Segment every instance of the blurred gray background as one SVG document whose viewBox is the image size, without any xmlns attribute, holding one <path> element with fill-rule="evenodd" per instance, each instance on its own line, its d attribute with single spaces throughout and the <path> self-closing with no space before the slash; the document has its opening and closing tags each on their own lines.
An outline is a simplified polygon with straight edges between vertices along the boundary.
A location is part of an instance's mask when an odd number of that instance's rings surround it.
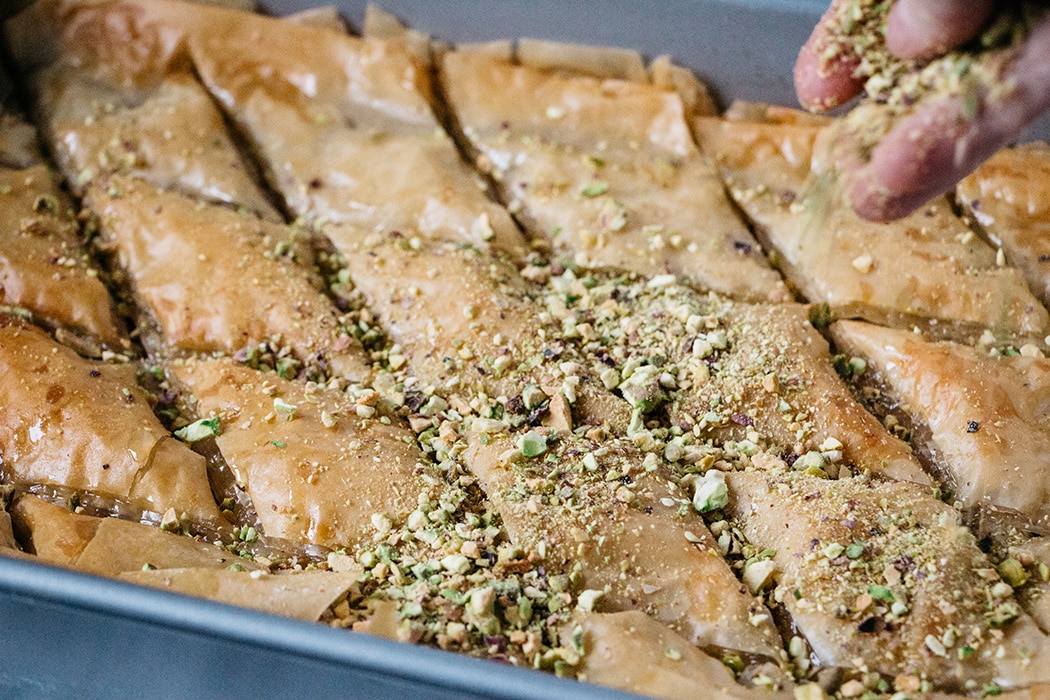
<svg viewBox="0 0 1050 700">
<path fill-rule="evenodd" d="M 797 106 L 792 83 L 792 67 L 799 49 L 828 4 L 826 0 L 376 0 L 379 6 L 406 21 L 410 26 L 448 41 L 474 41 L 526 37 L 632 48 L 651 58 L 667 52 L 680 64 L 691 68 L 712 87 L 722 107 L 737 99 Z M 275 14 L 286 14 L 321 4 L 337 5 L 356 30 L 360 28 L 368 0 L 261 0 L 262 7 Z M 1050 115 L 1033 126 L 1021 140 L 1050 139 Z"/>
</svg>

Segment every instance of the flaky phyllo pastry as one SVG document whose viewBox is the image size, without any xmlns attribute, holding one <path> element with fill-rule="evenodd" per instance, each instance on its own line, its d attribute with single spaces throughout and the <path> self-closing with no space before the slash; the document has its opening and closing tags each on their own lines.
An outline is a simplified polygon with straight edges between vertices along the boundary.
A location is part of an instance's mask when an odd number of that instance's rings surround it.
<svg viewBox="0 0 1050 700">
<path fill-rule="evenodd" d="M 5 25 L 15 75 L 4 79 L 0 158 L 0 554 L 666 697 L 1039 696 L 1050 688 L 1050 440 L 1047 289 L 1046 146 L 1006 150 L 947 197 L 897 224 L 869 225 L 837 202 L 825 120 L 766 105 L 738 104 L 720 117 L 703 85 L 667 59 L 528 40 L 440 47 L 373 8 L 359 38 L 324 11 L 285 19 L 168 0 L 41 0 Z"/>
</svg>

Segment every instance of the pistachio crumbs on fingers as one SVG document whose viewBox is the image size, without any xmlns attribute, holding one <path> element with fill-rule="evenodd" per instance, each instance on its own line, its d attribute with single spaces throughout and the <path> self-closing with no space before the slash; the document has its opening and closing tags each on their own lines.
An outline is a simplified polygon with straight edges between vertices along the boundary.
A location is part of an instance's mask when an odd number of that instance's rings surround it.
<svg viewBox="0 0 1050 700">
<path fill-rule="evenodd" d="M 870 160 L 851 175 L 850 200 L 857 213 L 870 220 L 889 221 L 907 214 L 970 173 L 1002 147 L 1016 138 L 1050 103 L 1050 22 L 1044 21 L 1030 33 L 1027 42 L 1012 59 L 998 84 L 991 84 L 994 73 L 980 74 L 974 79 L 961 78 L 953 92 L 901 118 L 872 150 Z"/>
<path fill-rule="evenodd" d="M 836 0 L 819 21 L 812 34 L 801 50 L 794 69 L 794 82 L 800 102 L 807 109 L 814 111 L 828 111 L 843 104 L 859 94 L 862 88 L 863 81 L 855 75 L 860 59 L 854 52 L 842 50 L 833 33 L 833 29 L 841 13 L 846 12 L 851 3 L 846 0 Z"/>
</svg>

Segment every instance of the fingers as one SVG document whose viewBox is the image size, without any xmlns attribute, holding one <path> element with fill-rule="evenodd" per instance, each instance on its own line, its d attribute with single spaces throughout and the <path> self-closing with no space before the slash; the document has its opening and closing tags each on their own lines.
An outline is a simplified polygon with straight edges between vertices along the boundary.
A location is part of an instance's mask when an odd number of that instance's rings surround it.
<svg viewBox="0 0 1050 700">
<path fill-rule="evenodd" d="M 887 48 L 898 57 L 908 59 L 929 59 L 937 56 L 976 37 L 984 27 L 999 4 L 998 0 L 898 0 L 893 6 L 889 14 L 886 38 Z"/>
<path fill-rule="evenodd" d="M 853 76 L 859 59 L 854 55 L 839 53 L 831 59 L 824 54 L 833 49 L 829 27 L 834 18 L 836 10 L 845 0 L 834 0 L 815 28 L 809 39 L 801 50 L 794 68 L 794 79 L 797 94 L 801 104 L 807 109 L 814 111 L 828 111 L 848 101 L 861 92 L 863 81 Z"/>
<path fill-rule="evenodd" d="M 952 186 L 963 174 L 957 165 L 956 145 L 966 140 L 968 135 L 959 133 L 962 105 L 956 98 L 931 106 L 903 120 L 877 145 L 869 162 L 847 175 L 847 194 L 856 213 L 867 220 L 884 222 L 901 218 Z"/>
<path fill-rule="evenodd" d="M 1014 140 L 1023 129 L 1050 106 L 1050 21 L 1045 21 L 1034 30 L 1007 72 L 1004 84 L 1014 86 L 1009 93 L 990 104 L 986 101 L 976 118 L 969 115 L 962 99 L 956 98 L 935 102 L 903 120 L 876 147 L 868 163 L 848 175 L 847 191 L 853 208 L 862 217 L 876 221 L 888 221 L 904 216 L 950 188 L 993 153 Z"/>
</svg>

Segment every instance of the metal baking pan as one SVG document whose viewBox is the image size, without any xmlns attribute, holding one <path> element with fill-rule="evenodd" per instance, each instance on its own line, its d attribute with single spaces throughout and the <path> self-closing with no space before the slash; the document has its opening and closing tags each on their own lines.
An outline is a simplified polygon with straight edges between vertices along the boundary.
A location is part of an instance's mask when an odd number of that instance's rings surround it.
<svg viewBox="0 0 1050 700">
<path fill-rule="evenodd" d="M 544 674 L 246 610 L 20 560 L 0 557 L 0 698 L 67 698 L 149 697 L 156 698 L 249 697 L 475 698 L 619 698 L 625 694 Z M 664 0 L 642 3 L 632 0 L 455 0 L 382 0 L 381 5 L 413 27 L 450 41 L 476 41 L 523 36 L 636 49 L 649 57 L 668 52 L 676 61 L 697 71 L 725 105 L 735 99 L 795 104 L 790 74 L 795 55 L 827 3 L 823 0 Z M 267 0 L 265 10 L 283 15 L 320 4 L 325 0 Z M 367 0 L 335 0 L 352 26 L 360 28 Z M 1050 135 L 1050 124 L 1042 122 L 1032 134 Z"/>
</svg>

